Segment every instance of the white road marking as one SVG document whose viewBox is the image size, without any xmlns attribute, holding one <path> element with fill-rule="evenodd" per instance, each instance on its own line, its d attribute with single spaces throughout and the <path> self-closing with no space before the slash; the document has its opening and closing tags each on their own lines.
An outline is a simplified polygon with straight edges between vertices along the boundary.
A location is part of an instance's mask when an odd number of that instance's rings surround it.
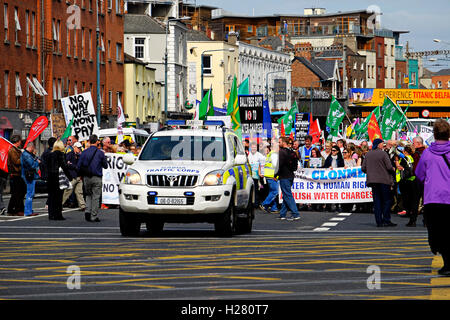
<svg viewBox="0 0 450 320">
<path fill-rule="evenodd" d="M 328 222 L 323 224 L 322 223 L 322 227 L 332 227 L 337 225 L 339 223 L 332 222 Z"/>
<path fill-rule="evenodd" d="M 320 227 L 319 228 L 315 228 L 313 231 L 321 232 L 322 231 L 329 231 L 330 229 L 331 228 Z"/>
<path fill-rule="evenodd" d="M 337 215 L 342 216 L 349 216 L 353 214 L 351 213 L 340 213 Z"/>
</svg>

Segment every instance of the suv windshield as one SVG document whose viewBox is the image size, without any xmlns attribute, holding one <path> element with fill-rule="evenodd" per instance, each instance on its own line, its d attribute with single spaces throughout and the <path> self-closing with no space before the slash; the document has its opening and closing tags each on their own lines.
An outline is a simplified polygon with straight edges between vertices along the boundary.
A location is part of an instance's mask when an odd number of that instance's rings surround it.
<svg viewBox="0 0 450 320">
<path fill-rule="evenodd" d="M 163 161 L 170 160 L 199 161 L 226 161 L 226 154 L 225 145 L 223 137 L 193 136 L 158 136 L 156 137 L 151 137 L 142 151 L 139 160 L 146 160 Z"/>
</svg>

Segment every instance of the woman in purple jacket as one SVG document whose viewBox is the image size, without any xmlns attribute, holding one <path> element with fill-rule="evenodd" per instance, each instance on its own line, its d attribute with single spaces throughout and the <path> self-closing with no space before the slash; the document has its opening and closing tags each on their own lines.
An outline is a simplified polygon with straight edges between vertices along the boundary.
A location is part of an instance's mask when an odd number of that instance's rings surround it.
<svg viewBox="0 0 450 320">
<path fill-rule="evenodd" d="M 424 209 L 425 221 L 428 231 L 428 238 L 431 251 L 435 254 L 441 253 L 444 263 L 444 267 L 437 272 L 441 275 L 450 276 L 450 187 L 450 124 L 442 119 L 435 121 L 433 131 L 436 142 L 432 143 L 430 147 L 424 151 L 420 159 L 415 172 L 418 179 L 424 186 Z"/>
</svg>

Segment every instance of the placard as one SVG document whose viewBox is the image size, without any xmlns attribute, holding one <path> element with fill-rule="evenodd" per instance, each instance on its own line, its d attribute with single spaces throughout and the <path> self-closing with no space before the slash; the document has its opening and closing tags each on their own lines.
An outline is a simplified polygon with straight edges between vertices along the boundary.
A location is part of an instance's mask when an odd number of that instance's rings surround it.
<svg viewBox="0 0 450 320">
<path fill-rule="evenodd" d="M 274 79 L 274 86 L 273 90 L 274 96 L 274 101 L 277 102 L 285 102 L 286 100 L 286 79 Z"/>
<path fill-rule="evenodd" d="M 102 204 L 119 204 L 119 186 L 124 177 L 128 169 L 128 165 L 123 162 L 123 154 L 107 153 L 105 155 L 108 165 L 108 169 L 103 169 L 102 186 Z"/>
<path fill-rule="evenodd" d="M 295 126 L 295 139 L 299 141 L 301 146 L 305 144 L 305 137 L 308 135 L 309 131 L 310 122 L 309 121 L 309 113 L 296 113 Z"/>
<path fill-rule="evenodd" d="M 61 113 L 50 114 L 51 124 L 52 136 L 58 138 L 59 138 L 64 134 L 66 127 L 65 119 L 63 114 Z"/>
<path fill-rule="evenodd" d="M 241 122 L 242 134 L 248 135 L 259 134 L 263 134 L 263 95 L 238 95 L 239 106 L 240 118 Z"/>
<path fill-rule="evenodd" d="M 99 131 L 92 97 L 90 92 L 86 92 L 84 93 L 75 95 L 64 98 L 61 99 L 66 125 L 67 127 L 73 118 L 74 119 L 72 127 L 72 135 L 78 135 L 80 141 L 88 140 L 90 136 L 94 134 L 98 135 Z"/>
</svg>

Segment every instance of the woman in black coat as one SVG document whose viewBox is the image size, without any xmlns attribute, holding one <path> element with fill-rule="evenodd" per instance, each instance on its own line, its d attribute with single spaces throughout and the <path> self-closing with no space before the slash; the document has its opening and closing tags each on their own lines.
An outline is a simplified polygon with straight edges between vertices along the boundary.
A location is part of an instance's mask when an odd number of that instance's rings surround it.
<svg viewBox="0 0 450 320">
<path fill-rule="evenodd" d="M 323 168 L 338 168 L 345 167 L 345 164 L 344 159 L 340 150 L 338 146 L 333 146 L 331 150 L 331 151 L 330 155 L 326 158 Z"/>
<path fill-rule="evenodd" d="M 52 152 L 48 155 L 47 160 L 46 167 L 48 176 L 47 180 L 48 196 L 48 208 L 49 220 L 66 220 L 62 215 L 63 205 L 62 207 L 63 190 L 60 189 L 59 180 L 59 168 L 61 167 L 70 181 L 71 179 L 70 174 L 65 160 L 64 145 L 62 141 L 58 140 L 53 146 Z"/>
<path fill-rule="evenodd" d="M 345 167 L 345 162 L 339 147 L 336 145 L 331 148 L 331 152 L 330 154 L 325 161 L 323 168 L 341 168 Z M 337 212 L 341 212 L 342 210 L 339 204 L 336 204 L 335 207 Z M 331 211 L 331 204 L 327 204 L 326 207 L 326 211 Z"/>
</svg>

